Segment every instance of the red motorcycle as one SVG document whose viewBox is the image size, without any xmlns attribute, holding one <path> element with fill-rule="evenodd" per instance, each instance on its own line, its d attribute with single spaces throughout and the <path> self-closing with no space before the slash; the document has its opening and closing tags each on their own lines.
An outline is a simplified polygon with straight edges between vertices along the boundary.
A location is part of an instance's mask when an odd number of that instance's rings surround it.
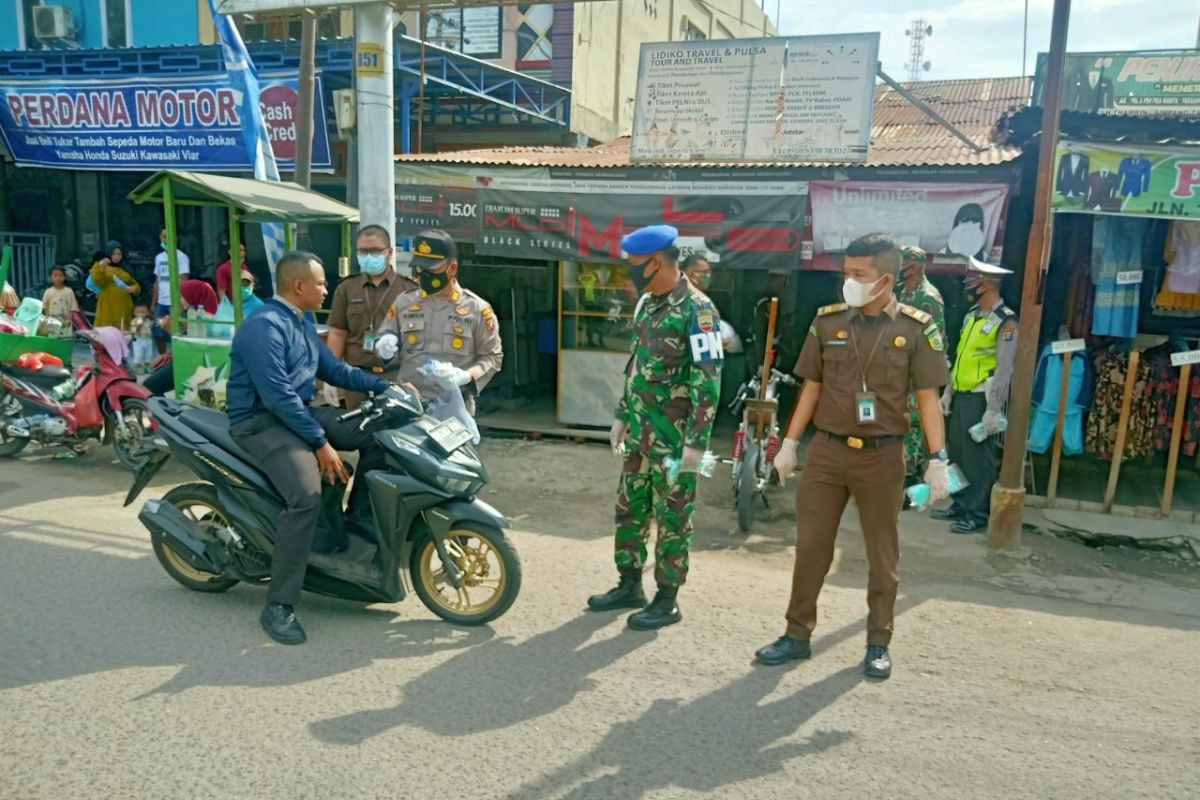
<svg viewBox="0 0 1200 800">
<path fill-rule="evenodd" d="M 151 395 L 124 366 L 113 359 L 93 330 L 88 329 L 81 318 L 76 318 L 77 338 L 90 342 L 96 365 L 80 367 L 73 373 L 66 367 L 43 366 L 39 369 L 24 369 L 12 364 L 0 364 L 0 457 L 14 456 L 32 442 L 47 446 L 67 446 L 79 453 L 87 439 L 96 438 L 104 444 L 112 444 L 119 460 L 134 472 L 147 460 L 142 448 L 143 439 L 154 429 L 146 401 Z"/>
</svg>

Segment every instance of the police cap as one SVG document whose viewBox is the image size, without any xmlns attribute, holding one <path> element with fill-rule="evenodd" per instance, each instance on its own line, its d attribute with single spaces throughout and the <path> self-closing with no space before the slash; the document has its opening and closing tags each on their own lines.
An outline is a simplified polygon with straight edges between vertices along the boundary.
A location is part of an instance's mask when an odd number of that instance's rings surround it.
<svg viewBox="0 0 1200 800">
<path fill-rule="evenodd" d="M 968 274 L 975 274 L 983 278 L 998 279 L 1006 275 L 1013 274 L 1012 270 L 976 259 L 973 257 L 968 257 L 967 268 Z"/>
<path fill-rule="evenodd" d="M 632 232 L 624 237 L 621 244 L 622 250 L 631 255 L 648 255 L 665 250 L 674 245 L 678 235 L 678 230 L 672 226 L 659 224 L 645 227 Z"/>
<path fill-rule="evenodd" d="M 430 229 L 420 233 L 414 238 L 412 264 L 413 269 L 428 269 L 437 267 L 447 260 L 457 259 L 457 251 L 456 246 L 452 239 L 446 232 L 436 229 Z"/>
</svg>

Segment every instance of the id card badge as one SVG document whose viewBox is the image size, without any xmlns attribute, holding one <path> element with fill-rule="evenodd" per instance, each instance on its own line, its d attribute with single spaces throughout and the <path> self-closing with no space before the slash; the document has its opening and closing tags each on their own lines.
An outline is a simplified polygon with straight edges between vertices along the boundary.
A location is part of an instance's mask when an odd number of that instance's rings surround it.
<svg viewBox="0 0 1200 800">
<path fill-rule="evenodd" d="M 855 399 L 858 423 L 863 424 L 868 423 L 872 423 L 876 421 L 876 395 L 872 392 L 864 392 L 856 395 Z"/>
<path fill-rule="evenodd" d="M 362 345 L 362 349 L 366 352 L 373 352 L 375 341 L 375 334 L 372 332 L 368 332 L 364 334 Z"/>
</svg>

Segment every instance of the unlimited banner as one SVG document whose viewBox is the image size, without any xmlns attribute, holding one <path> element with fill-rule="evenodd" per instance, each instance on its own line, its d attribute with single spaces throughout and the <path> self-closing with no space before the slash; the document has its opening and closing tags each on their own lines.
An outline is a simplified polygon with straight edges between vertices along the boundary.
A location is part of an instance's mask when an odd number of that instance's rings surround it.
<svg viewBox="0 0 1200 800">
<path fill-rule="evenodd" d="M 57 82 L 13 82 L 0 85 L 0 133 L 13 160 L 22 165 L 66 169 L 109 170 L 151 170 L 181 168 L 196 171 L 247 171 L 253 168 L 243 139 L 238 99 L 224 74 L 203 77 Z M 298 79 L 261 77 L 260 107 L 279 167 L 290 168 L 294 163 L 297 138 Z M 323 102 L 314 103 L 313 168 L 324 171 L 332 167 Z M 317 98 L 323 97 L 319 78 L 314 89 Z"/>
<path fill-rule="evenodd" d="M 807 183 L 794 181 L 717 182 L 713 181 L 672 182 L 550 179 L 540 180 L 492 180 L 477 188 L 477 253 L 513 258 L 614 263 L 621 261 L 621 237 L 645 225 L 665 223 L 679 229 L 681 250 L 701 253 L 725 267 L 794 269 L 799 267 Z"/>
<path fill-rule="evenodd" d="M 881 232 L 891 234 L 899 243 L 919 246 L 929 254 L 957 259 L 967 256 L 995 262 L 1000 256 L 1002 221 L 1008 190 L 1007 184 L 979 184 L 903 182 L 855 182 L 813 181 L 811 185 L 813 224 L 813 248 L 818 269 L 822 266 L 819 254 L 841 252 L 851 240 L 868 233 Z"/>
<path fill-rule="evenodd" d="M 1200 218 L 1200 150 L 1186 155 L 1163 148 L 1095 145 L 1062 140 L 1057 149 L 1055 163 L 1055 182 L 1052 205 L 1054 211 L 1189 219 Z"/>
</svg>

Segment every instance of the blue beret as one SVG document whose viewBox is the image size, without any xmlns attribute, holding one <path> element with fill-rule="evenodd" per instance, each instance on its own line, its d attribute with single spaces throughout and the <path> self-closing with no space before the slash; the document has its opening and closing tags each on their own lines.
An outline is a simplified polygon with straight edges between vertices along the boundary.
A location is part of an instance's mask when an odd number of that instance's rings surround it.
<svg viewBox="0 0 1200 800">
<path fill-rule="evenodd" d="M 621 244 L 622 250 L 631 255 L 647 255 L 664 250 L 674 244 L 678 236 L 678 229 L 668 225 L 654 225 L 641 228 L 625 236 Z"/>
</svg>

